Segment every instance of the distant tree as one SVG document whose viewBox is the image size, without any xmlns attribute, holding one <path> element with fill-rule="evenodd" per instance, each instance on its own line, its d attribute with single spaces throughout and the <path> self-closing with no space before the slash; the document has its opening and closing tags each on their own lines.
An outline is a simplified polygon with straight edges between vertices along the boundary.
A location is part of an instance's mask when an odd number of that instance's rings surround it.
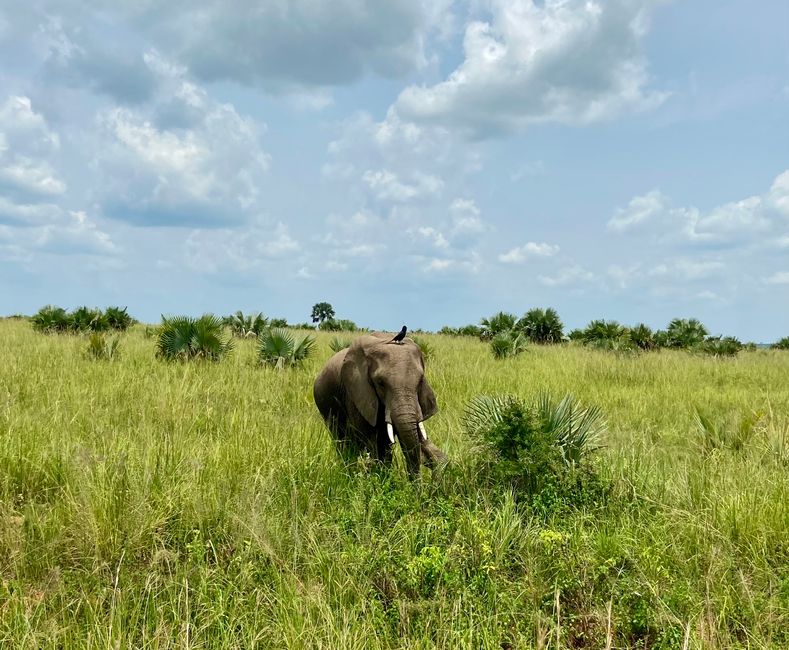
<svg viewBox="0 0 789 650">
<path fill-rule="evenodd" d="M 629 330 L 628 335 L 630 342 L 636 347 L 642 350 L 653 350 L 656 346 L 653 333 L 650 327 L 642 323 L 640 323 Z"/>
<path fill-rule="evenodd" d="M 789 336 L 780 339 L 771 346 L 772 350 L 773 349 L 789 350 Z"/>
<path fill-rule="evenodd" d="M 560 343 L 563 336 L 563 324 L 560 319 L 557 312 L 551 308 L 544 309 L 538 308 L 533 308 L 526 313 L 517 323 L 517 328 L 523 331 L 532 342 L 543 344 Z"/>
<path fill-rule="evenodd" d="M 607 321 L 598 319 L 591 321 L 583 331 L 581 338 L 584 344 L 609 349 L 619 349 L 626 348 L 631 344 L 627 338 L 628 330 L 616 321 Z"/>
<path fill-rule="evenodd" d="M 313 305 L 311 316 L 313 323 L 321 323 L 325 320 L 335 318 L 335 312 L 332 306 L 327 302 L 321 302 Z"/>
<path fill-rule="evenodd" d="M 667 334 L 668 346 L 676 348 L 691 348 L 704 342 L 705 338 L 709 333 L 706 327 L 698 320 L 694 318 L 690 319 L 677 319 L 672 320 L 669 324 L 666 331 Z"/>
<path fill-rule="evenodd" d="M 710 336 L 695 348 L 701 352 L 715 356 L 734 356 L 744 348 L 743 344 L 736 337 L 730 336 L 723 337 L 719 336 Z"/>
<path fill-rule="evenodd" d="M 287 319 L 283 318 L 271 318 L 268 324 L 268 328 L 283 328 L 288 327 Z"/>
<path fill-rule="evenodd" d="M 481 330 L 480 338 L 488 341 L 497 335 L 512 330 L 515 326 L 518 318 L 513 314 L 501 311 L 488 318 L 483 318 L 480 323 L 482 332 Z"/>
<path fill-rule="evenodd" d="M 259 336 L 268 325 L 268 319 L 264 317 L 262 313 L 249 314 L 245 316 L 240 309 L 234 314 L 223 319 L 223 323 L 230 328 L 234 336 L 245 338 L 246 337 Z"/>
<path fill-rule="evenodd" d="M 346 331 L 353 332 L 358 329 L 356 325 L 353 321 L 346 319 L 337 319 L 331 318 L 321 322 L 317 329 L 324 331 Z"/>
</svg>

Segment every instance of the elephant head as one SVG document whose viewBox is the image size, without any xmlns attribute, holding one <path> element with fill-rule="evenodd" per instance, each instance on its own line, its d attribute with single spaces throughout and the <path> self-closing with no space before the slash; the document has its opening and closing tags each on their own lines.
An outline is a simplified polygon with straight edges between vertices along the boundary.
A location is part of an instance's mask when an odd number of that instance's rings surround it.
<svg viewBox="0 0 789 650">
<path fill-rule="evenodd" d="M 423 457 L 428 466 L 433 467 L 446 461 L 446 455 L 428 439 L 423 423 L 438 411 L 436 397 L 424 374 L 424 361 L 419 347 L 412 341 L 407 339 L 401 343 L 390 343 L 391 335 L 373 335 L 361 336 L 353 342 L 347 352 L 341 368 L 341 376 L 348 408 L 352 406 L 371 427 L 379 427 L 384 421 L 391 441 L 395 432 L 399 438 L 407 464 L 409 474 L 413 476 L 418 472 Z"/>
</svg>

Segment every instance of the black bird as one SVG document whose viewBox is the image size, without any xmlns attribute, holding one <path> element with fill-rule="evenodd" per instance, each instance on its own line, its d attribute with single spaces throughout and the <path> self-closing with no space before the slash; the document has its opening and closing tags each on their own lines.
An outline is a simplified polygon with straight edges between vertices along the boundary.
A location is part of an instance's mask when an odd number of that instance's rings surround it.
<svg viewBox="0 0 789 650">
<path fill-rule="evenodd" d="M 402 328 L 400 331 L 389 343 L 400 343 L 405 338 L 407 330 L 407 328 L 404 324 Z"/>
</svg>

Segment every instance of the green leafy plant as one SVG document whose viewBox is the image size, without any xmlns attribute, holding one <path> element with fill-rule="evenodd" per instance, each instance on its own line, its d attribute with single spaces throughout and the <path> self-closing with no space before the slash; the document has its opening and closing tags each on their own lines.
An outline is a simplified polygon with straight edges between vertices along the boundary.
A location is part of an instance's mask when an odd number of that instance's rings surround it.
<svg viewBox="0 0 789 650">
<path fill-rule="evenodd" d="M 780 339 L 771 345 L 771 349 L 789 350 L 789 336 Z"/>
<path fill-rule="evenodd" d="M 434 354 L 434 348 L 426 339 L 422 337 L 413 336 L 410 337 L 420 350 L 424 360 L 428 360 L 432 358 Z"/>
<path fill-rule="evenodd" d="M 645 324 L 641 323 L 632 328 L 630 328 L 627 334 L 629 340 L 632 345 L 641 350 L 654 350 L 657 346 L 652 329 Z"/>
<path fill-rule="evenodd" d="M 32 327 L 36 331 L 44 333 L 64 332 L 69 329 L 69 323 L 68 314 L 64 308 L 48 305 L 43 307 L 35 314 L 31 318 Z"/>
<path fill-rule="evenodd" d="M 332 351 L 336 353 L 350 346 L 351 340 L 346 338 L 334 337 L 329 341 L 329 346 Z"/>
<path fill-rule="evenodd" d="M 335 312 L 331 304 L 327 302 L 319 302 L 313 306 L 311 314 L 312 323 L 322 323 L 326 320 L 333 319 L 335 316 Z"/>
<path fill-rule="evenodd" d="M 616 321 L 607 321 L 599 319 L 591 321 L 583 331 L 580 337 L 584 344 L 605 349 L 624 349 L 630 346 L 630 342 L 628 338 L 628 330 Z"/>
<path fill-rule="evenodd" d="M 494 358 L 499 359 L 507 358 L 516 356 L 523 352 L 527 347 L 527 341 L 526 337 L 523 333 L 511 330 L 506 330 L 495 335 L 490 341 L 490 347 Z"/>
<path fill-rule="evenodd" d="M 258 336 L 265 330 L 268 325 L 268 319 L 264 317 L 262 313 L 249 314 L 245 316 L 240 309 L 234 314 L 223 319 L 223 323 L 229 327 L 233 335 L 241 338 Z"/>
<path fill-rule="evenodd" d="M 122 309 L 116 306 L 106 308 L 104 315 L 109 328 L 118 331 L 125 331 L 136 321 L 128 314 L 126 306 Z"/>
<path fill-rule="evenodd" d="M 85 306 L 80 306 L 69 314 L 69 329 L 75 332 L 83 332 L 92 331 L 97 332 L 109 330 L 109 324 L 105 316 L 101 310 L 96 308 L 89 308 Z"/>
<path fill-rule="evenodd" d="M 517 320 L 516 316 L 510 313 L 501 311 L 488 318 L 481 319 L 481 329 L 480 338 L 484 340 L 490 340 L 498 334 L 511 330 L 515 327 Z"/>
<path fill-rule="evenodd" d="M 118 338 L 107 339 L 103 334 L 95 332 L 90 335 L 88 341 L 88 345 L 86 351 L 88 357 L 95 360 L 112 360 L 117 358 L 120 354 L 119 343 L 120 343 Z"/>
<path fill-rule="evenodd" d="M 705 326 L 697 319 L 681 319 L 677 318 L 672 320 L 669 324 L 666 330 L 667 343 L 668 347 L 687 349 L 700 344 L 704 341 L 709 332 Z"/>
<path fill-rule="evenodd" d="M 211 314 L 207 314 L 197 319 L 184 316 L 179 316 L 167 318 L 162 317 L 162 322 L 159 328 L 157 340 L 157 356 L 169 360 L 180 360 L 203 359 L 214 361 L 219 361 L 231 351 L 233 347 L 232 340 L 224 340 L 223 323 L 221 319 Z"/>
<path fill-rule="evenodd" d="M 540 394 L 532 404 L 515 397 L 504 395 L 475 397 L 467 404 L 463 419 L 464 430 L 479 446 L 483 453 L 480 459 L 480 475 L 530 497 L 532 502 L 543 508 L 552 501 L 568 505 L 579 505 L 598 498 L 604 488 L 587 461 L 599 447 L 599 439 L 606 427 L 600 411 L 597 407 L 583 407 L 569 394 L 557 402 L 546 394 Z"/>
<path fill-rule="evenodd" d="M 455 328 L 448 326 L 444 326 L 437 332 L 440 334 L 454 336 L 468 336 L 476 338 L 481 338 L 483 333 L 483 329 L 477 325 L 470 324 Z"/>
<path fill-rule="evenodd" d="M 286 367 L 299 366 L 310 356 L 315 344 L 315 338 L 308 335 L 297 340 L 288 330 L 281 328 L 273 328 L 263 332 L 258 340 L 258 360 L 263 365 L 270 365 L 280 369 Z"/>
<path fill-rule="evenodd" d="M 268 324 L 268 328 L 283 328 L 288 327 L 287 319 L 283 318 L 271 318 Z"/>
<path fill-rule="evenodd" d="M 517 323 L 517 328 L 523 331 L 532 342 L 542 344 L 549 344 L 561 342 L 563 337 L 563 324 L 555 310 L 551 308 L 544 309 L 538 308 L 533 308 L 527 312 Z"/>
<path fill-rule="evenodd" d="M 353 321 L 346 319 L 337 319 L 332 318 L 321 321 L 317 329 L 324 331 L 346 331 L 353 332 L 357 330 L 357 326 Z"/>
<path fill-rule="evenodd" d="M 710 453 L 717 449 L 737 452 L 741 451 L 756 434 L 756 426 L 760 419 L 760 415 L 756 413 L 750 413 L 740 416 L 731 417 L 727 420 L 714 419 L 695 406 L 694 411 L 694 420 L 697 432 L 699 446 L 704 453 Z"/>
<path fill-rule="evenodd" d="M 736 356 L 744 347 L 742 343 L 736 337 L 730 336 L 723 337 L 719 336 L 709 337 L 703 342 L 694 348 L 703 353 L 715 356 Z"/>
</svg>

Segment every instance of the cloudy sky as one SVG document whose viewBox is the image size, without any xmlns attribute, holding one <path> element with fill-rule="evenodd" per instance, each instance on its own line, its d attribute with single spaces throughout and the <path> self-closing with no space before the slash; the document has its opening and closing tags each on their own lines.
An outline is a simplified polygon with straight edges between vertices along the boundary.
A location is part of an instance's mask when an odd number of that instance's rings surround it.
<svg viewBox="0 0 789 650">
<path fill-rule="evenodd" d="M 43 305 L 126 305 L 137 318 L 155 321 L 163 314 L 259 310 L 294 321 L 307 321 L 313 303 L 329 300 L 341 316 L 381 329 L 467 324 L 502 308 L 520 314 L 532 306 L 554 306 L 570 327 L 601 317 L 664 326 L 671 317 L 700 317 L 712 331 L 767 342 L 789 333 L 789 2 L 697 0 L 261 0 L 148 1 L 0 0 L 0 313 L 31 313 Z"/>
</svg>

